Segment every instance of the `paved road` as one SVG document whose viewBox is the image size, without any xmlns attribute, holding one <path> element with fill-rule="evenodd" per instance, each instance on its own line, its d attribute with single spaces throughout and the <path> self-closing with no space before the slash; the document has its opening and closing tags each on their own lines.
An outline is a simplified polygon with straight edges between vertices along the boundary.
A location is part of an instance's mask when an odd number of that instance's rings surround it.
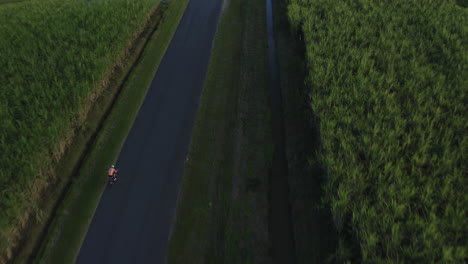
<svg viewBox="0 0 468 264">
<path fill-rule="evenodd" d="M 120 179 L 111 190 L 106 190 L 102 197 L 78 256 L 77 263 L 89 264 L 96 263 L 102 264 L 109 263 L 165 263 L 168 240 L 175 213 L 176 202 L 182 175 L 184 162 L 188 149 L 194 119 L 209 60 L 212 45 L 223 0 L 191 0 L 170 45 L 153 80 L 149 91 L 121 152 L 117 165 L 120 171 Z"/>
</svg>

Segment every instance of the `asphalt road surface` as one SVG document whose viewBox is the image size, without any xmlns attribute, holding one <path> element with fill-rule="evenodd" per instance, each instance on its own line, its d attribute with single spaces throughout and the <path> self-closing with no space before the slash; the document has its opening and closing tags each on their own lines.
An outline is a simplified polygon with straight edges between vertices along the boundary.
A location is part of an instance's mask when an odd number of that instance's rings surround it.
<svg viewBox="0 0 468 264">
<path fill-rule="evenodd" d="M 204 81 L 222 4 L 222 0 L 190 0 L 189 4 L 167 51 L 153 80 L 149 91 L 128 136 L 116 165 L 119 170 L 119 179 L 111 189 L 105 190 L 81 248 L 76 263 L 88 264 L 97 263 L 101 264 L 110 263 L 165 263 L 168 241 L 175 214 L 176 204 L 183 168 L 189 145 L 191 133 L 200 95 Z"/>
</svg>

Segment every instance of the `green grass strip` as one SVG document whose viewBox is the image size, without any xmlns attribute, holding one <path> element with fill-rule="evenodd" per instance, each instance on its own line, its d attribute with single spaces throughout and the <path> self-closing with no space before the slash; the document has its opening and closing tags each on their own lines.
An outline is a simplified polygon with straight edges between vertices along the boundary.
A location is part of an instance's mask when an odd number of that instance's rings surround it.
<svg viewBox="0 0 468 264">
<path fill-rule="evenodd" d="M 270 116 L 270 108 L 267 89 L 267 64 L 265 2 L 261 0 L 250 1 L 242 0 L 231 0 L 226 7 L 218 28 L 209 68 L 200 102 L 178 202 L 177 213 L 168 250 L 168 263 L 258 263 L 268 258 L 268 242 L 267 217 L 268 213 L 267 182 L 272 155 Z"/>
<path fill-rule="evenodd" d="M 188 0 L 169 1 L 169 6 L 158 29 L 152 36 L 147 45 L 139 64 L 135 67 L 128 79 L 108 118 L 104 123 L 101 131 L 95 142 L 94 147 L 86 158 L 76 176 L 76 180 L 73 184 L 59 209 L 48 234 L 37 256 L 33 263 L 73 263 L 75 259 L 101 196 L 106 183 L 104 175 L 108 165 L 115 162 L 132 124 L 162 58 L 178 25 L 187 4 Z"/>
</svg>

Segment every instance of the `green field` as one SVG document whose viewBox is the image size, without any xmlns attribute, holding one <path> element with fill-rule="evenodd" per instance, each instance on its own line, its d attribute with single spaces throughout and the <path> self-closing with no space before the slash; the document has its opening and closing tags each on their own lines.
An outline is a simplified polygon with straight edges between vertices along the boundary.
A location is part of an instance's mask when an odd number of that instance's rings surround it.
<svg viewBox="0 0 468 264">
<path fill-rule="evenodd" d="M 327 173 L 326 199 L 334 214 L 334 221 L 341 234 L 340 253 L 342 259 L 355 263 L 462 263 L 467 260 L 466 225 L 468 202 L 465 187 L 468 183 L 467 171 L 468 131 L 467 113 L 468 75 L 467 31 L 468 11 L 455 1 L 415 0 L 374 1 L 368 0 L 353 1 L 349 0 L 328 1 L 321 0 L 291 0 L 288 13 L 293 29 L 305 41 L 308 71 L 307 83 L 312 109 L 320 122 L 321 158 Z"/>
<path fill-rule="evenodd" d="M 158 2 L 153 0 L 137 1 L 118 0 L 114 1 L 68 1 L 42 0 L 2 6 L 0 10 L 0 116 L 0 149 L 2 153 L 0 179 L 0 253 L 11 256 L 10 249 L 18 242 L 20 230 L 24 228 L 30 217 L 42 218 L 39 206 L 44 190 L 55 182 L 53 168 L 72 142 L 74 131 L 82 126 L 93 103 L 99 96 L 107 94 L 106 86 L 113 71 L 124 62 L 132 41 L 136 38 Z"/>
</svg>

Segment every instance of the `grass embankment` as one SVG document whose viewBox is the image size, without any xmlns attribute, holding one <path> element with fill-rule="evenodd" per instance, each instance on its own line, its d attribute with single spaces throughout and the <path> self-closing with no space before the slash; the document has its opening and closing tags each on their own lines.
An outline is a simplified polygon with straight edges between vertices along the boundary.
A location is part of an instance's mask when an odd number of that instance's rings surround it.
<svg viewBox="0 0 468 264">
<path fill-rule="evenodd" d="M 337 226 L 341 232 L 341 253 L 345 259 L 358 263 L 462 263 L 467 260 L 466 226 L 468 199 L 465 189 L 467 182 L 468 125 L 466 121 L 468 88 L 466 71 L 468 59 L 466 34 L 468 11 L 452 1 L 412 0 L 376 1 L 364 0 L 358 1 L 292 0 L 288 14 L 295 29 L 303 32 L 307 53 L 308 76 L 307 80 L 313 109 L 320 119 L 320 137 L 323 147 L 321 154 L 329 179 L 326 192 Z"/>
<path fill-rule="evenodd" d="M 209 68 L 197 116 L 179 197 L 176 219 L 171 236 L 168 254 L 168 263 L 260 263 L 269 259 L 268 210 L 268 179 L 272 156 L 272 140 L 269 103 L 267 85 L 267 65 L 265 1 L 230 0 L 219 25 Z"/>
<path fill-rule="evenodd" d="M 36 255 L 30 260 L 35 263 L 73 263 L 76 257 L 100 198 L 106 181 L 102 176 L 109 164 L 114 163 L 125 140 L 161 60 L 184 13 L 188 0 L 177 0 L 162 4 L 150 28 L 157 30 L 153 32 L 149 31 L 143 35 L 135 48 L 137 53 L 144 48 L 143 52 L 127 77 L 109 114 L 100 127 L 100 132 L 94 141 L 90 150 L 81 165 L 80 170 L 76 172 L 75 179 L 63 201 L 58 209 L 50 226 L 49 231 Z M 118 84 L 123 80 L 117 80 Z M 131 69 L 126 68 L 124 72 Z"/>
<path fill-rule="evenodd" d="M 294 233 L 296 263 L 328 263 L 327 259 L 332 261 L 337 245 L 337 233 L 333 225 L 330 208 L 322 206 L 323 191 L 322 187 L 325 177 L 323 170 L 316 154 L 319 147 L 319 136 L 316 132 L 318 123 L 315 119 L 309 106 L 308 90 L 304 82 L 306 74 L 306 68 L 304 62 L 305 48 L 303 43 L 291 32 L 287 14 L 288 1 L 282 0 L 274 0 L 273 5 L 276 42 L 280 71 L 280 80 L 283 102 L 286 152 L 287 156 L 291 211 L 291 216 Z"/>
<path fill-rule="evenodd" d="M 0 177 L 0 251 L 2 256 L 9 257 L 30 218 L 39 218 L 42 213 L 39 204 L 48 186 L 53 186 L 61 174 L 53 172 L 53 168 L 71 143 L 76 129 L 83 125 L 90 107 L 96 98 L 102 94 L 112 72 L 122 61 L 128 51 L 127 46 L 138 34 L 151 9 L 155 7 L 157 2 L 152 0 L 135 2 L 126 0 L 93 2 L 44 0 L 12 5 L 0 9 L 0 93 L 0 150 L 2 154 Z"/>
</svg>

